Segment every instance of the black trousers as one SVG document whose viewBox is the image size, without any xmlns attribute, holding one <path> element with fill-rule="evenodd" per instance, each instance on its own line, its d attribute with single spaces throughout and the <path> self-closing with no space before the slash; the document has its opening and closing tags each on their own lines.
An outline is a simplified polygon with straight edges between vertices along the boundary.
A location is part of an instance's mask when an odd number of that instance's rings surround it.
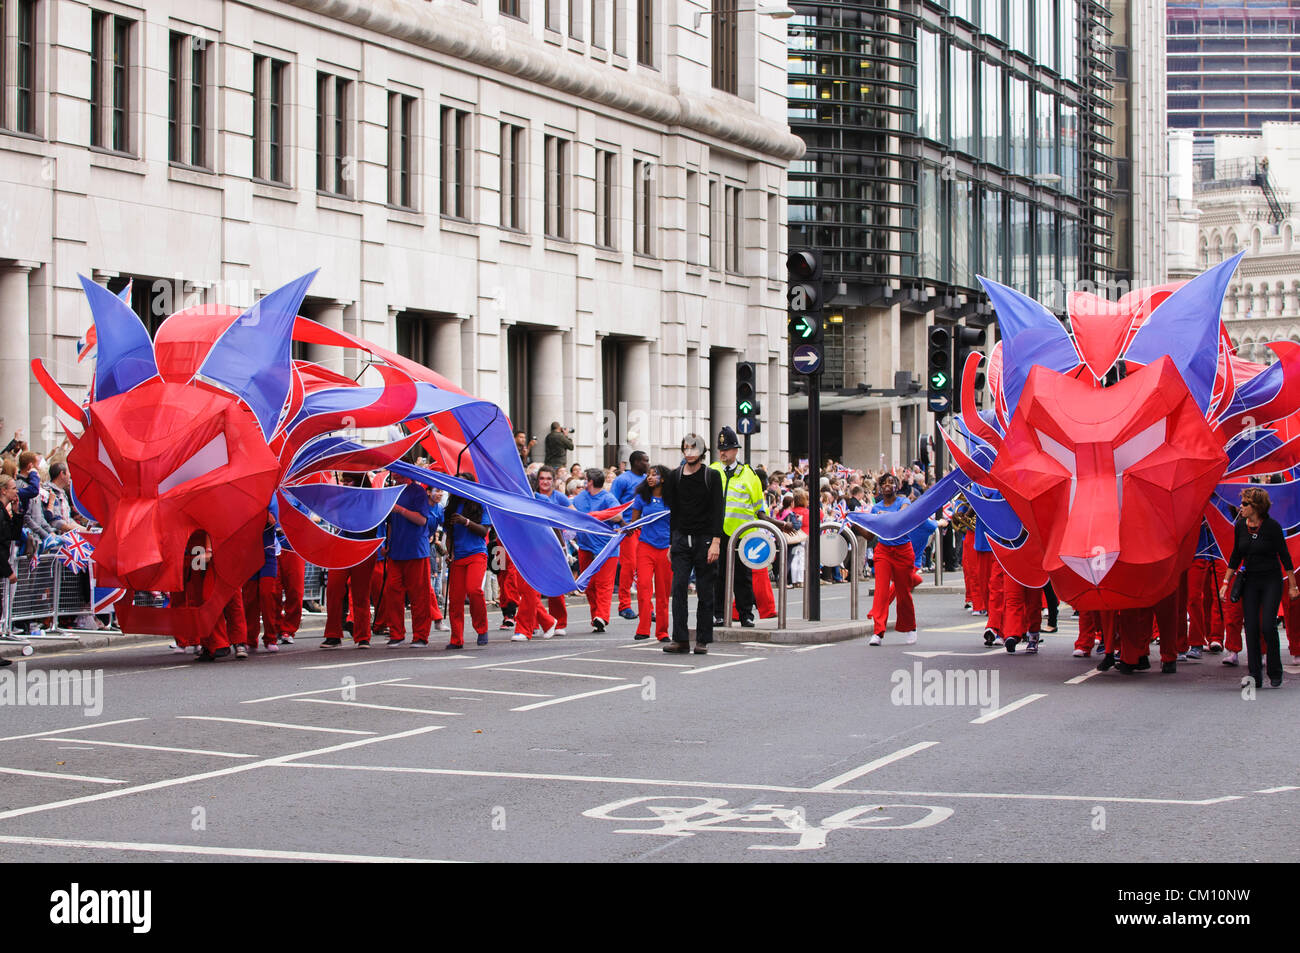
<svg viewBox="0 0 1300 953">
<path fill-rule="evenodd" d="M 1059 600 L 1049 579 L 1044 588 L 1044 595 L 1046 603 L 1047 615 L 1047 625 L 1054 627 L 1058 624 Z"/>
<path fill-rule="evenodd" d="M 706 532 L 689 536 L 673 533 L 670 546 L 670 560 L 672 571 L 672 637 L 675 642 L 689 643 L 689 622 L 688 593 L 692 570 L 694 570 L 697 595 L 696 644 L 712 643 L 715 577 L 719 563 L 708 563 L 708 552 L 711 538 Z"/>
<path fill-rule="evenodd" d="M 1261 634 L 1266 642 L 1267 656 L 1267 671 L 1270 681 L 1280 681 L 1283 675 L 1277 624 L 1277 613 L 1282 593 L 1282 578 L 1277 569 L 1266 572 L 1245 572 L 1242 595 L 1245 635 L 1249 673 L 1254 679 L 1257 687 L 1262 685 L 1261 672 L 1263 667 L 1260 642 Z"/>
<path fill-rule="evenodd" d="M 733 583 L 734 587 L 734 597 L 740 619 L 752 619 L 755 603 L 752 572 L 740 559 L 740 547 L 738 543 L 733 559 L 734 563 Z M 720 560 L 715 566 L 716 570 L 713 601 L 713 619 L 723 619 L 731 608 L 723 604 L 725 596 L 725 559 L 730 536 L 723 536 L 720 547 Z"/>
</svg>

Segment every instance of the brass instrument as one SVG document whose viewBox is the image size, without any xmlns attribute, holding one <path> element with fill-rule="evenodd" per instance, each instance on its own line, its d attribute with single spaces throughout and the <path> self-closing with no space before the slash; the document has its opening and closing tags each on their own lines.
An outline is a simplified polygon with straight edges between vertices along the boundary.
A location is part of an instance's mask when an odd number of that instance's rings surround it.
<svg viewBox="0 0 1300 953">
<path fill-rule="evenodd" d="M 950 527 L 961 532 L 973 532 L 975 527 L 975 513 L 964 494 L 959 491 L 957 499 L 968 507 L 967 512 L 960 512 L 954 509 L 954 514 L 949 522 Z"/>
</svg>

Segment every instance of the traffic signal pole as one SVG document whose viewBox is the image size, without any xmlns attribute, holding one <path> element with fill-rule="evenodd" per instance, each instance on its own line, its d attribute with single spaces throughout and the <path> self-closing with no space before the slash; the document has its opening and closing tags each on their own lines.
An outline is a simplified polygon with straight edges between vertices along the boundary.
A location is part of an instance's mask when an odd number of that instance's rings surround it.
<svg viewBox="0 0 1300 953">
<path fill-rule="evenodd" d="M 806 603 L 808 610 L 808 621 L 815 622 L 820 621 L 820 587 L 821 583 L 820 544 L 821 533 L 820 500 L 820 373 L 809 377 L 808 402 L 808 449 L 809 471 L 807 484 L 809 488 L 809 519 L 805 575 Z"/>
</svg>

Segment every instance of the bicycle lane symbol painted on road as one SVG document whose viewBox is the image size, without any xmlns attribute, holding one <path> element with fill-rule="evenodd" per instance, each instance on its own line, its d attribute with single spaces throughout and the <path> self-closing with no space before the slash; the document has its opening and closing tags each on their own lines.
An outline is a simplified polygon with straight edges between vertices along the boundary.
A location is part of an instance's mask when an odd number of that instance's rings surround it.
<svg viewBox="0 0 1300 953">
<path fill-rule="evenodd" d="M 900 804 L 860 805 L 831 814 L 815 825 L 809 824 L 804 809 L 776 804 L 762 804 L 739 810 L 728 807 L 726 799 L 698 797 L 640 796 L 616 801 L 584 811 L 583 816 L 599 820 L 651 822 L 659 826 L 617 829 L 614 833 L 685 837 L 706 833 L 733 833 L 797 838 L 795 843 L 751 844 L 749 850 L 809 851 L 823 849 L 832 830 L 913 830 L 935 826 L 953 815 L 953 809 L 941 806 Z M 640 811 L 620 812 L 639 806 Z"/>
</svg>

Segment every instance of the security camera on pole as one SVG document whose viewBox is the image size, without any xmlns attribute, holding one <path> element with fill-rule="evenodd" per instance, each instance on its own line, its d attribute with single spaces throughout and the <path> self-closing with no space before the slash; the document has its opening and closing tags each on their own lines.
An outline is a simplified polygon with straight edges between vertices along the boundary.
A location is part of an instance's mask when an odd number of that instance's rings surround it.
<svg viewBox="0 0 1300 953">
<path fill-rule="evenodd" d="M 791 251 L 787 261 L 788 294 L 789 298 L 788 329 L 792 347 L 791 360 L 793 369 L 808 378 L 808 449 L 810 494 L 807 561 L 815 580 L 808 584 L 805 595 L 809 622 L 820 620 L 820 516 L 820 378 L 824 363 L 822 305 L 822 263 L 820 253 L 814 250 Z"/>
</svg>

